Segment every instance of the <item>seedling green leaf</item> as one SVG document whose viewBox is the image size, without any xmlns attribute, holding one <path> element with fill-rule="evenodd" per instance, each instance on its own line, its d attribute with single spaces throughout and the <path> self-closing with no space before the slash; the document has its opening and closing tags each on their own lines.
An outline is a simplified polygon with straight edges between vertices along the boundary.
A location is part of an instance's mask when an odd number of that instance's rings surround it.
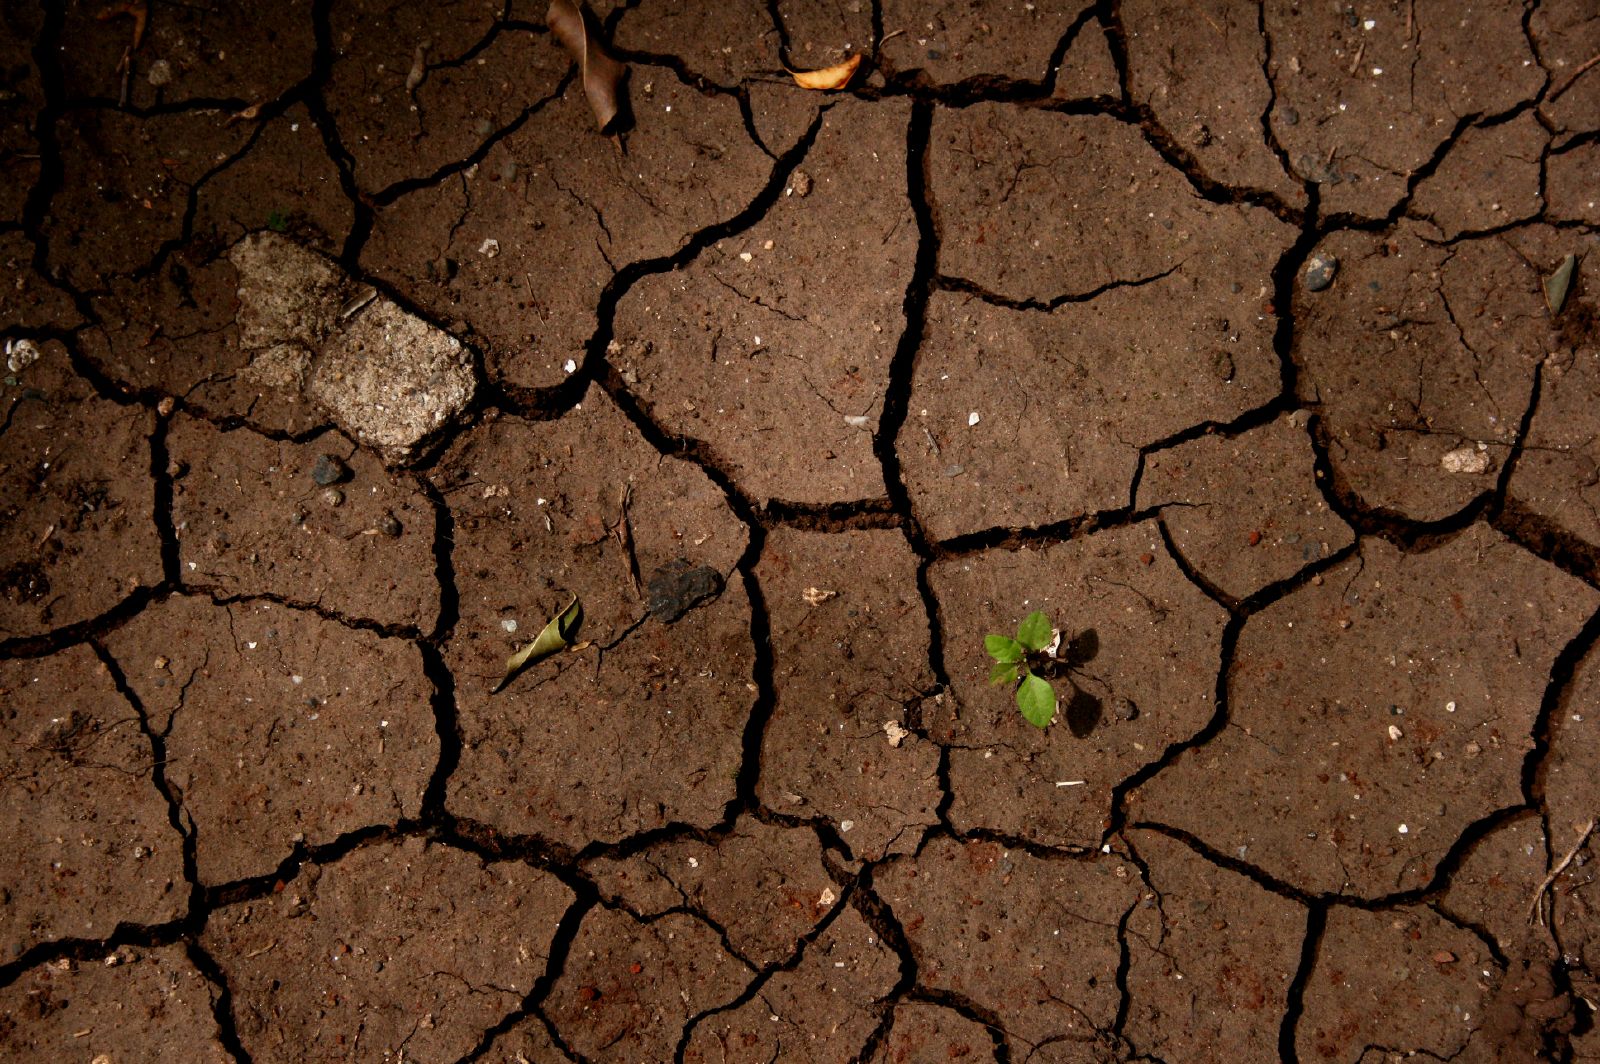
<svg viewBox="0 0 1600 1064">
<path fill-rule="evenodd" d="M 546 624 L 534 641 L 508 659 L 505 673 L 490 693 L 498 693 L 519 673 L 529 665 L 553 654 L 568 646 L 581 623 L 582 611 L 578 596 L 574 594 L 569 604 Z"/>
<path fill-rule="evenodd" d="M 1055 692 L 1048 682 L 1030 672 L 1023 679 L 1017 691 L 1016 700 L 1021 713 L 1028 722 L 1042 729 L 1047 727 L 1055 716 L 1057 704 Z"/>
<path fill-rule="evenodd" d="M 1052 624 L 1042 611 L 1035 611 L 1026 617 L 1019 626 L 1016 640 L 1029 651 L 1038 651 L 1044 648 L 1052 636 Z"/>
<path fill-rule="evenodd" d="M 1000 634 L 990 634 L 985 637 L 985 647 L 988 654 L 998 662 L 1012 664 L 1022 662 L 1024 655 L 1024 646 L 1017 640 Z"/>
<path fill-rule="evenodd" d="M 1022 667 L 1017 663 L 1002 662 L 995 663 L 991 670 L 989 682 L 993 685 L 1014 685 L 1021 675 Z"/>
</svg>

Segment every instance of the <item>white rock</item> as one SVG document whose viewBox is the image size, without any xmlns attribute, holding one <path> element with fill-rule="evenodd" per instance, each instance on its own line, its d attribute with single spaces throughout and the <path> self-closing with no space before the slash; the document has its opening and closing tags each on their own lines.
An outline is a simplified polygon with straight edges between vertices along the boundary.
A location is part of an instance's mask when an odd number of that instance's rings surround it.
<svg viewBox="0 0 1600 1064">
<path fill-rule="evenodd" d="M 1472 447 L 1463 447 L 1448 452 L 1441 457 L 1440 463 L 1445 472 L 1463 474 L 1483 474 L 1489 471 L 1493 461 L 1488 454 Z"/>
</svg>

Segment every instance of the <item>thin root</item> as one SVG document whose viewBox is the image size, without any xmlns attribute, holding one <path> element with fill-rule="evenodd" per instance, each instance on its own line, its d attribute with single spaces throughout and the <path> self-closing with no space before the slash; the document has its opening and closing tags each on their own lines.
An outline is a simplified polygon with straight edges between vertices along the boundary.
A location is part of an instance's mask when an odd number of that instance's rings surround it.
<svg viewBox="0 0 1600 1064">
<path fill-rule="evenodd" d="M 1591 819 L 1584 828 L 1579 838 L 1570 851 L 1565 856 L 1549 873 L 1536 890 L 1529 906 L 1527 918 L 1530 923 L 1536 922 L 1543 926 L 1543 913 L 1541 905 L 1546 893 L 1555 881 L 1566 869 L 1586 843 L 1596 826 L 1596 820 Z"/>
</svg>

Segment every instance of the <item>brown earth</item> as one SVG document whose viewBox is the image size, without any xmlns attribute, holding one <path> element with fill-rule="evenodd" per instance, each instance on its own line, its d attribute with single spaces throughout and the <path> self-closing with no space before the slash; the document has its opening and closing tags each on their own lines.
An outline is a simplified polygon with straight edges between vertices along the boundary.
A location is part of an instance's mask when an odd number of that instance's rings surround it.
<svg viewBox="0 0 1600 1064">
<path fill-rule="evenodd" d="M 8 1061 L 1038 1061 L 1600 1061 L 1600 904 L 1593 895 L 1600 802 L 1600 207 L 1600 18 L 1585 0 L 1508 4 L 774 0 L 766 6 L 598 0 L 590 27 L 629 66 L 618 123 L 597 131 L 578 70 L 530 1 L 290 0 L 264 5 L 19 0 L 0 6 L 0 433 L 1 1057 Z M 989 679 L 983 640 L 1039 609 L 1059 628 L 1056 723 L 1036 729 Z M 569 647 L 505 681 L 506 661 L 576 597 L 583 614 Z M 864 56 L 844 92 L 804 91 L 785 74 Z"/>
</svg>

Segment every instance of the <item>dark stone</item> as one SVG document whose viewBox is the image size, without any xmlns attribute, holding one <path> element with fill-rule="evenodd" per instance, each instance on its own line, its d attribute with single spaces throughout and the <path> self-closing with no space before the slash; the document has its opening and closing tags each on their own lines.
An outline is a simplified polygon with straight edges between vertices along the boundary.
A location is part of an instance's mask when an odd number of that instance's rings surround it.
<svg viewBox="0 0 1600 1064">
<path fill-rule="evenodd" d="M 1318 252 L 1309 259 L 1303 273 L 1304 284 L 1308 291 L 1316 292 L 1324 290 L 1331 286 L 1339 266 L 1338 259 L 1333 255 L 1323 252 Z"/>
<path fill-rule="evenodd" d="M 694 607 L 717 596 L 723 589 L 722 575 L 716 570 L 706 566 L 694 567 L 687 559 L 678 558 L 653 571 L 648 583 L 648 610 L 664 623 L 673 623 Z"/>
<path fill-rule="evenodd" d="M 338 483 L 349 477 L 350 473 L 348 466 L 338 457 L 327 454 L 322 454 L 316 459 L 311 474 L 314 481 L 318 486 L 327 486 Z"/>
</svg>

